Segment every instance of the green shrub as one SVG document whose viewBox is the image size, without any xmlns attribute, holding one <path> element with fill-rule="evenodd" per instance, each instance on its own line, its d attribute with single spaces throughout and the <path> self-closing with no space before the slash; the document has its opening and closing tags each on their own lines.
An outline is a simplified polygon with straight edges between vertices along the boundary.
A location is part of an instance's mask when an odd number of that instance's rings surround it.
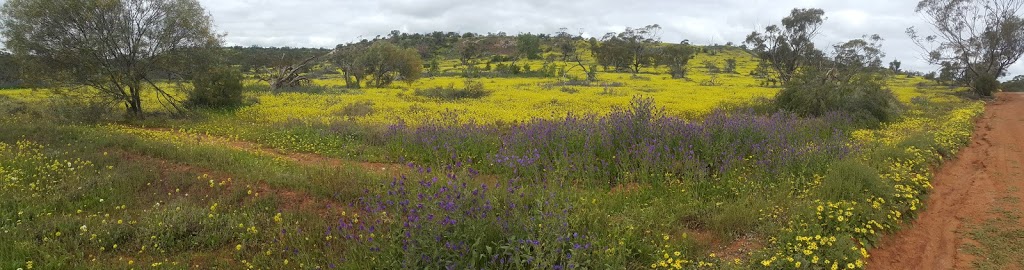
<svg viewBox="0 0 1024 270">
<path fill-rule="evenodd" d="M 839 78 L 830 72 L 809 70 L 794 77 L 775 98 L 775 104 L 781 109 L 793 112 L 803 116 L 820 116 L 834 112 L 846 113 L 862 124 L 870 126 L 876 125 L 881 122 L 886 122 L 896 119 L 901 109 L 901 105 L 892 92 L 885 85 L 884 80 L 873 74 L 857 74 L 844 78 Z"/>
<path fill-rule="evenodd" d="M 983 74 L 975 77 L 972 82 L 971 87 L 975 94 L 984 97 L 992 96 L 994 92 L 998 90 L 1000 86 L 999 82 L 995 76 L 987 74 Z"/>
<path fill-rule="evenodd" d="M 463 88 L 457 88 L 453 83 L 446 87 L 438 87 L 423 89 L 418 89 L 415 91 L 415 95 L 436 99 L 447 100 L 455 100 L 468 98 L 472 98 L 476 99 L 484 97 L 490 94 L 492 92 L 485 90 L 483 83 L 472 80 L 466 80 Z"/>
<path fill-rule="evenodd" d="M 243 78 L 241 73 L 234 69 L 227 67 L 212 68 L 209 72 L 197 75 L 193 80 L 194 89 L 190 92 L 185 104 L 190 107 L 223 108 L 228 108 L 238 106 L 242 104 L 242 93 L 243 87 L 242 82 Z"/>
</svg>

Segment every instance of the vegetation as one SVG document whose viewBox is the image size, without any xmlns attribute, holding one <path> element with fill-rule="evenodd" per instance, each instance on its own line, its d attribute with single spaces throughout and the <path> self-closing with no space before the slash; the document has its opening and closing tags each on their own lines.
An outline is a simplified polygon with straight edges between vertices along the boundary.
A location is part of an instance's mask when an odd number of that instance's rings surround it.
<svg viewBox="0 0 1024 270">
<path fill-rule="evenodd" d="M 1007 68 L 1018 60 L 1024 53 L 1024 19 L 1018 14 L 1024 3 L 1018 0 L 983 0 L 971 1 L 923 0 L 918 3 L 916 11 L 924 16 L 933 27 L 936 35 L 920 36 L 915 28 L 907 28 L 907 33 L 923 48 L 928 52 L 927 59 L 934 64 L 941 64 L 951 76 L 959 77 L 968 81 L 976 94 L 983 96 L 991 96 L 997 89 L 997 79 L 1005 75 Z"/>
<path fill-rule="evenodd" d="M 243 79 L 241 72 L 227 67 L 217 67 L 203 73 L 196 75 L 192 82 L 193 88 L 185 101 L 185 105 L 197 107 L 220 108 L 228 108 L 241 105 L 243 97 L 243 87 L 242 83 Z"/>
<path fill-rule="evenodd" d="M 220 45 L 209 18 L 199 3 L 193 0 L 143 1 L 142 0 L 113 2 L 86 0 L 72 2 L 41 0 L 15 0 L 6 2 L 0 12 L 2 19 L 0 23 L 6 46 L 16 56 L 24 60 L 23 72 L 27 73 L 27 77 L 43 85 L 78 88 L 88 86 L 104 97 L 124 104 L 128 113 L 134 116 L 143 116 L 142 91 L 155 91 L 170 104 L 177 104 L 175 97 L 157 83 L 158 79 L 182 80 L 200 70 L 195 66 L 208 64 L 209 51 Z M 81 14 L 105 14 L 109 16 L 81 16 Z"/>
<path fill-rule="evenodd" d="M 795 9 L 782 23 L 748 37 L 752 51 L 734 47 L 660 43 L 657 24 L 591 39 L 562 30 L 555 34 L 393 33 L 328 49 L 181 47 L 144 59 L 190 61 L 189 77 L 175 77 L 147 69 L 145 74 L 123 69 L 112 78 L 138 78 L 157 91 L 138 92 L 134 108 L 150 118 L 120 117 L 87 102 L 57 92 L 19 89 L 0 89 L 0 212 L 0 268 L 191 268 L 330 269 L 463 268 L 526 269 L 865 268 L 869 247 L 916 215 L 931 188 L 931 169 L 967 145 L 984 103 L 962 98 L 963 90 L 900 71 L 899 62 L 882 67 L 881 37 L 869 36 L 834 45 L 827 55 L 810 42 L 825 13 L 817 9 Z M 44 4 L 117 9 L 117 4 L 176 8 L 192 12 L 197 25 L 208 27 L 209 20 L 195 1 L 89 1 L 10 0 L 3 8 L 5 28 L 21 17 L 33 18 Z M 186 116 L 166 114 L 174 109 L 157 106 L 165 99 L 183 99 L 192 107 L 230 107 L 234 110 L 198 110 Z M 60 70 L 50 68 L 53 87 L 86 84 Z M 14 45 L 15 54 L 33 66 L 41 63 Z M 18 30 L 4 29 L 8 43 L 17 44 Z M 88 95 L 110 90 L 92 86 L 77 92 Z M 983 228 L 974 233 L 991 238 L 1000 231 Z M 109 74 L 76 70 L 89 79 Z M 184 26 L 170 33 L 194 33 Z M 187 58 L 183 52 L 211 52 Z"/>
</svg>

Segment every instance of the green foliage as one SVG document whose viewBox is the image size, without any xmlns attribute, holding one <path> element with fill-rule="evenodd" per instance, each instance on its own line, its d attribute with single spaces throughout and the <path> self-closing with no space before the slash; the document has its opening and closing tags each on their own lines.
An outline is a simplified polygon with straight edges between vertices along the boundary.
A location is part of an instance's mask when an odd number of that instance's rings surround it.
<svg viewBox="0 0 1024 270">
<path fill-rule="evenodd" d="M 827 79 L 828 72 L 815 69 L 809 69 L 793 78 L 775 98 L 775 104 L 782 109 L 806 116 L 819 116 L 834 112 L 847 113 L 864 124 L 871 125 L 892 120 L 898 115 L 901 106 L 891 91 L 885 86 L 883 82 L 871 74 L 858 74 L 845 81 Z"/>
<path fill-rule="evenodd" d="M 971 86 L 972 91 L 976 94 L 980 96 L 985 97 L 991 96 L 998 90 L 999 86 L 999 82 L 994 75 L 986 74 L 981 74 L 974 77 Z"/>
<path fill-rule="evenodd" d="M 394 44 L 387 42 L 376 42 L 368 48 L 360 61 L 367 73 L 373 76 L 373 81 L 376 87 L 383 87 L 388 85 L 392 82 L 399 79 L 406 82 L 412 82 L 420 78 L 423 66 L 423 62 L 416 50 L 411 48 L 403 49 Z"/>
<path fill-rule="evenodd" d="M 0 33 L 6 39 L 4 44 L 15 56 L 25 60 L 24 72 L 41 83 L 72 87 L 85 85 L 104 93 L 107 98 L 124 103 L 129 114 L 140 117 L 142 113 L 142 91 L 152 89 L 165 96 L 170 96 L 154 84 L 153 80 L 164 79 L 160 74 L 190 74 L 211 61 L 211 51 L 220 46 L 209 17 L 197 1 L 109 1 L 93 0 L 71 1 L 39 0 L 12 0 L 5 3 L 0 11 Z M 104 14 L 107 16 L 85 16 L 81 14 Z"/>
<path fill-rule="evenodd" d="M 949 79 L 947 75 L 954 75 L 971 81 L 971 86 L 975 93 L 981 96 L 990 96 L 998 86 L 996 80 L 1005 74 L 1008 68 L 1015 63 L 1024 53 L 1024 18 L 1020 14 L 1022 3 L 1016 0 L 968 1 L 954 0 L 920 0 L 915 9 L 934 30 L 935 35 L 921 36 L 913 26 L 905 31 L 921 48 L 927 50 L 927 57 L 930 63 L 944 66 L 940 78 Z"/>
<path fill-rule="evenodd" d="M 516 42 L 516 46 L 519 54 L 520 54 L 531 60 L 536 60 L 541 59 L 540 52 L 541 54 L 541 46 L 540 48 L 541 41 L 539 36 L 528 33 L 517 35 Z"/>
<path fill-rule="evenodd" d="M 782 18 L 782 27 L 775 25 L 767 26 L 763 33 L 754 32 L 747 36 L 745 43 L 750 45 L 758 58 L 767 63 L 781 83 L 787 83 L 797 72 L 801 68 L 814 58 L 822 53 L 815 48 L 812 40 L 817 34 L 817 29 L 825 21 L 824 11 L 820 9 L 793 9 L 788 17 Z"/>
<path fill-rule="evenodd" d="M 490 94 L 492 92 L 485 89 L 483 83 L 475 80 L 466 79 L 462 88 L 457 88 L 453 83 L 445 87 L 438 87 L 423 89 L 418 89 L 415 91 L 415 95 L 436 99 L 452 101 L 462 99 L 476 99 L 484 97 Z"/>
<path fill-rule="evenodd" d="M 193 107 L 218 108 L 229 108 L 241 105 L 243 97 L 242 96 L 243 87 L 242 83 L 243 77 L 241 73 L 233 68 L 225 67 L 219 67 L 211 69 L 207 72 L 199 74 L 192 80 L 193 88 L 184 104 Z"/>
<path fill-rule="evenodd" d="M 892 92 L 885 85 L 887 74 L 881 66 L 881 58 L 885 56 L 880 49 L 881 38 L 875 34 L 835 45 L 835 54 L 831 60 L 820 59 L 816 66 L 809 66 L 794 75 L 776 97 L 776 104 L 779 108 L 807 116 L 819 116 L 834 112 L 840 112 L 855 118 L 862 124 L 870 126 L 894 120 L 899 113 L 901 105 Z"/>
<path fill-rule="evenodd" d="M 14 56 L 6 51 L 0 50 L 0 88 L 14 87 L 21 84 L 20 71 L 20 66 Z"/>
</svg>

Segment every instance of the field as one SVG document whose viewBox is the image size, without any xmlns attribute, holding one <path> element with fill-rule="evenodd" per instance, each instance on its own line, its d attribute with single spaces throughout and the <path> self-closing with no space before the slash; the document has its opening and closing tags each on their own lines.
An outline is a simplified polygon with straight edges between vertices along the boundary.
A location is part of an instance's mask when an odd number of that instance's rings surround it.
<svg viewBox="0 0 1024 270">
<path fill-rule="evenodd" d="M 932 168 L 952 157 L 970 141 L 975 121 L 984 111 L 984 103 L 960 98 L 960 90 L 915 77 L 893 76 L 887 85 L 904 105 L 900 119 L 871 128 L 855 124 L 850 116 L 839 114 L 810 118 L 761 110 L 780 88 L 764 87 L 749 74 L 757 63 L 742 50 L 725 50 L 713 55 L 705 53 L 690 61 L 690 79 L 673 79 L 657 68 L 638 74 L 598 72 L 598 81 L 584 85 L 556 78 L 477 78 L 487 93 L 479 98 L 435 98 L 422 95 L 424 89 L 468 83 L 460 77 L 438 76 L 382 89 L 345 89 L 340 78 L 327 76 L 308 91 L 272 93 L 256 81 L 247 81 L 246 106 L 231 111 L 195 111 L 186 117 L 165 115 L 127 121 L 101 117 L 105 107 L 65 102 L 61 96 L 45 90 L 0 89 L 0 241 L 0 267 L 4 269 L 90 268 L 415 269 L 569 269 L 586 268 L 635 269 L 862 268 L 881 235 L 894 232 L 918 213 L 932 186 Z M 737 59 L 737 73 L 711 76 L 700 62 Z M 147 98 L 149 112 L 162 113 L 163 107 Z"/>
</svg>

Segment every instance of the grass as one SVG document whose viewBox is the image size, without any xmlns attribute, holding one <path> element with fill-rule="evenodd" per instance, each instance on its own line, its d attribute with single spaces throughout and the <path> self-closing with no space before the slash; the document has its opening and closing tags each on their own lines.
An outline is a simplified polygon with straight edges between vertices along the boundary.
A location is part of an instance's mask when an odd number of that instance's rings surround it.
<svg viewBox="0 0 1024 270">
<path fill-rule="evenodd" d="M 1016 197 L 1009 196 L 996 200 L 996 208 L 991 212 L 995 217 L 981 224 L 973 225 L 968 233 L 977 244 L 965 244 L 965 250 L 976 257 L 973 261 L 973 265 L 978 269 L 1004 269 L 1024 266 L 1024 257 L 1020 256 L 1019 251 L 1024 249 L 1024 228 L 1021 224 L 1021 215 L 1019 211 L 1020 199 Z"/>
</svg>

